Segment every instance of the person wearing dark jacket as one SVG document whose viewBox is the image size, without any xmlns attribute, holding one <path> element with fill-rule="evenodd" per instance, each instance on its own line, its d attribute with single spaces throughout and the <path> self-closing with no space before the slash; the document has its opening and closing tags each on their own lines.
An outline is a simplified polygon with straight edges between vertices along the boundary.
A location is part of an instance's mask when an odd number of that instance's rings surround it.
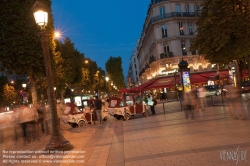
<svg viewBox="0 0 250 166">
<path fill-rule="evenodd" d="M 102 121 L 102 102 L 98 97 L 98 96 L 95 97 L 94 106 L 95 110 L 98 120 L 100 123 L 101 125 Z"/>
</svg>

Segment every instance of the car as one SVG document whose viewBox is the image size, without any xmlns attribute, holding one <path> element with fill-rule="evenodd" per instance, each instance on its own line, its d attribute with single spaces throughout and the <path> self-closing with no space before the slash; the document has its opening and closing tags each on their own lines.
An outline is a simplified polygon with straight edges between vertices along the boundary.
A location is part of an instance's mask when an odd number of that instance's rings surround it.
<svg viewBox="0 0 250 166">
<path fill-rule="evenodd" d="M 250 90 L 250 81 L 246 81 L 242 83 L 242 92 L 249 92 Z"/>
<path fill-rule="evenodd" d="M 221 90 L 220 86 L 216 85 L 211 85 L 203 87 L 206 89 L 206 96 L 210 96 L 215 95 L 217 96 L 221 94 Z"/>
</svg>

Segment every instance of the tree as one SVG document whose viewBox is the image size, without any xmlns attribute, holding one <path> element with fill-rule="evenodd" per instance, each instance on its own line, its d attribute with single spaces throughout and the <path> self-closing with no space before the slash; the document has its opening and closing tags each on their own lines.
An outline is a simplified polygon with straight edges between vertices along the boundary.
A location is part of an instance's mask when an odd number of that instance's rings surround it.
<svg viewBox="0 0 250 166">
<path fill-rule="evenodd" d="M 5 106 L 9 106 L 10 105 L 14 103 L 12 102 L 17 102 L 17 96 L 18 96 L 16 91 L 15 90 L 14 86 L 10 86 L 7 84 L 5 84 L 4 89 L 3 95 L 4 97 L 4 102 Z"/>
<path fill-rule="evenodd" d="M 241 65 L 243 67 L 248 58 L 250 63 L 250 43 L 249 39 L 250 35 L 250 0 L 203 0 L 201 7 L 201 12 L 198 21 L 197 20 L 198 34 L 192 42 L 191 50 L 197 49 L 199 53 L 204 55 L 206 59 L 213 63 L 226 64 L 234 60 L 241 61 Z"/>
<path fill-rule="evenodd" d="M 43 56 L 40 38 L 37 35 L 38 29 L 36 24 L 34 18 L 31 8 L 34 4 L 36 0 L 25 0 L 21 1 L 11 0 L 0 0 L 0 58 L 1 66 L 2 70 L 7 69 L 9 73 L 22 74 L 28 74 L 30 81 L 33 104 L 35 104 L 37 99 L 36 86 L 36 82 L 39 77 L 45 73 Z M 53 32 L 53 20 L 52 15 L 50 10 L 49 15 L 48 31 Z M 51 9 L 51 0 L 44 0 L 43 3 Z M 53 47 L 52 40 L 52 36 L 50 36 L 50 44 L 51 48 Z M 51 56 L 53 56 L 53 51 L 51 51 Z"/>
<path fill-rule="evenodd" d="M 4 106 L 4 87 L 7 83 L 8 85 L 8 80 L 6 76 L 0 76 L 0 105 L 3 106 Z"/>
<path fill-rule="evenodd" d="M 57 88 L 57 90 L 61 92 L 61 98 L 63 98 L 63 96 L 65 89 L 65 84 L 71 86 L 75 84 L 79 84 L 82 80 L 83 76 L 82 71 L 82 63 L 84 56 L 84 55 L 74 48 L 74 45 L 69 38 L 66 38 L 63 43 L 59 41 L 56 41 L 55 57 L 55 69 L 56 67 L 55 74 L 55 85 Z"/>
<path fill-rule="evenodd" d="M 112 55 L 105 64 L 107 74 L 109 77 L 117 87 L 119 89 L 123 88 L 125 86 L 123 73 L 122 64 L 122 60 L 120 56 L 116 57 L 112 57 Z"/>
</svg>

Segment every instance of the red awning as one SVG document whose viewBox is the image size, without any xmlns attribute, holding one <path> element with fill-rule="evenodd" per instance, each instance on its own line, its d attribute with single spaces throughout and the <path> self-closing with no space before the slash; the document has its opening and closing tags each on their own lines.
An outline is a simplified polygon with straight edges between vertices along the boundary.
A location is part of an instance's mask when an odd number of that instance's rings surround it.
<svg viewBox="0 0 250 166">
<path fill-rule="evenodd" d="M 213 78 L 217 75 L 216 71 L 211 71 L 213 72 L 197 73 L 191 73 L 191 79 L 190 77 L 191 84 L 200 83 L 205 83 L 209 80 Z M 219 72 L 220 79 L 224 78 L 228 78 L 229 77 L 229 73 L 228 70 L 224 70 Z"/>
<path fill-rule="evenodd" d="M 174 76 L 172 76 L 170 77 L 158 78 L 158 79 L 153 82 L 153 83 L 149 85 L 144 88 L 146 90 L 157 88 L 161 88 L 175 86 L 175 81 Z M 179 79 L 180 78 L 176 76 L 176 83 L 178 83 Z"/>
<path fill-rule="evenodd" d="M 145 89 L 144 88 L 150 85 L 155 81 L 156 81 L 156 79 L 152 79 L 154 80 L 151 80 L 137 87 L 132 88 L 131 90 L 137 91 L 141 91 Z"/>
<path fill-rule="evenodd" d="M 146 90 L 159 88 L 174 87 L 176 82 L 178 85 L 180 77 L 179 75 L 176 75 L 176 80 L 175 82 L 174 76 L 168 77 L 158 78 L 154 80 L 149 81 L 149 82 L 142 85 L 138 87 L 141 90 Z M 209 72 L 197 73 L 193 73 L 189 74 L 191 75 L 190 81 L 191 79 L 191 84 L 202 83 L 207 83 L 208 80 L 213 79 L 216 75 L 217 74 L 216 71 L 211 71 Z M 227 78 L 229 77 L 229 73 L 228 70 L 222 70 L 224 71 L 220 71 L 220 79 Z"/>
<path fill-rule="evenodd" d="M 133 93 L 137 92 L 131 89 L 123 88 L 121 89 L 117 92 L 124 93 Z"/>
<path fill-rule="evenodd" d="M 243 70 L 242 71 L 242 76 L 245 77 L 249 77 L 248 72 L 249 71 L 245 69 Z"/>
</svg>

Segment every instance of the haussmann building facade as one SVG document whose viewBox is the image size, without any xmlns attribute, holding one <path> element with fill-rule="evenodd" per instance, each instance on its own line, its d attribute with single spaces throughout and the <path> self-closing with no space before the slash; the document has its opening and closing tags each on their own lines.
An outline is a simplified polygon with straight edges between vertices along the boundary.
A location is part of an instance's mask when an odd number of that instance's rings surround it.
<svg viewBox="0 0 250 166">
<path fill-rule="evenodd" d="M 144 90 L 148 90 L 157 89 L 163 92 L 175 90 L 177 84 L 177 89 L 181 87 L 180 83 L 181 83 L 178 69 L 179 69 L 178 65 L 182 59 L 188 62 L 190 70 L 192 85 L 200 84 L 205 85 L 209 79 L 213 79 L 216 74 L 216 69 L 215 64 L 211 64 L 209 61 L 205 60 L 203 56 L 198 54 L 197 50 L 189 50 L 189 48 L 192 44 L 192 40 L 197 33 L 197 28 L 196 24 L 199 14 L 199 7 L 202 1 L 198 0 L 152 0 L 148 8 L 147 14 L 139 41 L 136 46 L 137 57 L 139 65 L 139 70 L 138 79 L 134 79 L 133 88 L 147 86 Z M 228 78 L 228 70 L 220 71 L 220 78 Z"/>
</svg>

